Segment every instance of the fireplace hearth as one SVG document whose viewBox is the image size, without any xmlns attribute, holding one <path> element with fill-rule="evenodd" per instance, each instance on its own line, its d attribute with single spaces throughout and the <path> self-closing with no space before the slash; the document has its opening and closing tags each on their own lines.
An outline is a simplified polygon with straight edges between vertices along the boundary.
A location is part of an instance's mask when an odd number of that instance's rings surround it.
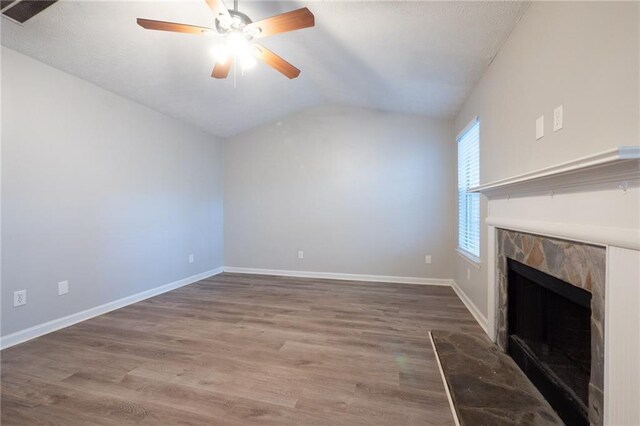
<svg viewBox="0 0 640 426">
<path fill-rule="evenodd" d="M 591 308 L 591 295 L 588 291 L 574 286 L 543 272 L 509 258 L 508 263 L 508 332 L 507 351 L 560 416 L 567 425 L 588 425 L 588 401 L 591 359 L 591 335 L 590 330 Z"/>
</svg>

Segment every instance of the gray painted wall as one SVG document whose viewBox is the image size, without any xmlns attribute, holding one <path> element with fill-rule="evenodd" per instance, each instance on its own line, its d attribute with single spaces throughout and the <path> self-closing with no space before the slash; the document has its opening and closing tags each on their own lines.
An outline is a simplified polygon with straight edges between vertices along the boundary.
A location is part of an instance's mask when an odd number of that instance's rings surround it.
<svg viewBox="0 0 640 426">
<path fill-rule="evenodd" d="M 225 234 L 224 249 L 226 266 L 305 271 L 436 278 L 452 278 L 454 227 L 455 146 L 451 122 L 413 116 L 378 112 L 350 107 L 321 107 L 290 116 L 281 121 L 249 131 L 225 142 Z M 425 265 L 425 254 L 432 254 L 433 265 Z M 297 250 L 304 250 L 304 260 L 297 259 Z"/>
<path fill-rule="evenodd" d="M 213 137 L 140 105 L 3 47 L 2 60 L 2 335 L 4 335 L 222 266 L 222 143 Z M 12 308 L 12 293 L 19 289 L 28 289 L 27 306 Z M 57 282 L 69 279 L 70 293 L 63 296 L 57 296 Z M 195 254 L 195 263 L 188 264 L 188 255 Z"/>
<path fill-rule="evenodd" d="M 637 2 L 533 2 L 457 116 L 455 124 L 457 133 L 477 114 L 480 118 L 480 167 L 481 184 L 534 170 L 620 146 L 639 144 L 639 92 L 639 6 Z M 456 257 L 455 280 L 483 314 L 487 314 L 487 227 L 481 227 L 481 269 L 476 270 L 463 259 Z M 561 103 L 564 107 L 564 128 L 555 134 L 552 130 L 553 109 Z M 535 119 L 541 115 L 545 115 L 545 138 L 535 141 Z M 608 204 L 591 203 L 590 217 L 607 215 Z M 488 216 L 486 199 L 482 204 L 482 217 Z M 471 269 L 471 279 L 467 279 L 467 268 Z M 624 225 L 610 222 L 613 227 Z"/>
</svg>

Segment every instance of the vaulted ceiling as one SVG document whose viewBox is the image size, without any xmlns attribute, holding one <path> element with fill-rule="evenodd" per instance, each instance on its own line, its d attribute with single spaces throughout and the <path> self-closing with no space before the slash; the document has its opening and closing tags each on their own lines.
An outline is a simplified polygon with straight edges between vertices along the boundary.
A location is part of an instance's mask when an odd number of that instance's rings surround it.
<svg viewBox="0 0 640 426">
<path fill-rule="evenodd" d="M 219 136 L 230 136 L 257 125 L 275 120 L 292 112 L 320 104 L 342 104 L 438 117 L 453 117 L 527 7 L 523 2 L 333 1 L 282 2 L 278 1 L 240 2 L 239 9 L 255 21 L 296 8 L 307 7 L 315 14 L 316 27 L 265 38 L 262 43 L 302 70 L 300 78 L 289 80 L 262 63 L 234 79 L 217 80 L 210 77 L 214 62 L 210 49 L 222 40 L 218 37 L 143 30 L 135 24 L 138 17 L 213 27 L 213 16 L 204 1 L 85 1 L 63 0 L 21 25 L 2 18 L 1 41 L 3 45 Z M 227 0 L 227 7 L 233 7 L 233 0 Z"/>
</svg>

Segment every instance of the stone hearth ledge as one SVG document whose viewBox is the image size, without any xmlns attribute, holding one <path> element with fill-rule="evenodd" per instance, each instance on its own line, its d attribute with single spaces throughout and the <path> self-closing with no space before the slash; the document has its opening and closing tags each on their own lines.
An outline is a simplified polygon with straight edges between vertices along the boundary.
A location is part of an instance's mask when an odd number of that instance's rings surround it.
<svg viewBox="0 0 640 426">
<path fill-rule="evenodd" d="M 564 425 L 562 421 L 544 398 L 510 357 L 483 334 L 458 332 L 432 331 L 431 335 L 442 370 L 460 425 L 472 426 L 487 425 L 499 426 L 504 425 Z"/>
</svg>

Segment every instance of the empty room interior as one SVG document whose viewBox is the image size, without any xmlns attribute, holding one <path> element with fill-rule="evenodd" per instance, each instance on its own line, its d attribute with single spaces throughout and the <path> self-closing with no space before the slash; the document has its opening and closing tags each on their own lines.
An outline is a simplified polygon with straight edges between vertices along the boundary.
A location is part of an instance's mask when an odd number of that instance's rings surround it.
<svg viewBox="0 0 640 426">
<path fill-rule="evenodd" d="M 14 425 L 486 425 L 640 426 L 640 2 L 595 1 L 141 0 L 1 0 L 0 4 L 1 148 L 0 425 Z"/>
</svg>

